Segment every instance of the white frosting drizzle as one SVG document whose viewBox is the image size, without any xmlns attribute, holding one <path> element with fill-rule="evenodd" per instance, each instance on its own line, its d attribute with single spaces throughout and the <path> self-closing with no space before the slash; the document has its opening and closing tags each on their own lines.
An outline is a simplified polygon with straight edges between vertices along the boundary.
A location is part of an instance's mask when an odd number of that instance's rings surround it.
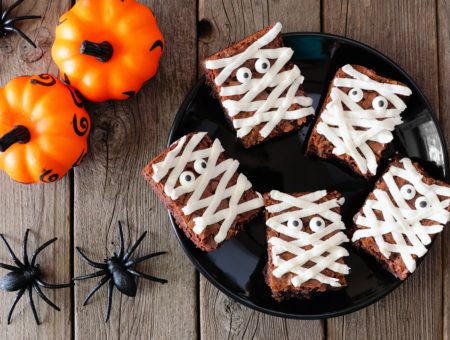
<svg viewBox="0 0 450 340">
<path fill-rule="evenodd" d="M 340 245 L 348 240 L 346 235 L 340 231 L 323 241 L 326 236 L 339 230 L 346 230 L 339 214 L 331 210 L 343 204 L 343 200 L 332 199 L 321 203 L 315 203 L 328 194 L 325 190 L 313 192 L 300 197 L 296 197 L 274 190 L 269 193 L 271 198 L 281 202 L 265 207 L 269 213 L 281 213 L 266 220 L 267 226 L 279 233 L 294 239 L 290 242 L 277 237 L 271 237 L 268 241 L 272 246 L 272 259 L 274 266 L 273 275 L 278 278 L 290 272 L 293 276 L 290 282 L 296 287 L 309 280 L 314 279 L 334 287 L 342 286 L 337 278 L 330 277 L 322 273 L 325 268 L 344 275 L 349 273 L 349 267 L 336 261 L 345 256 L 349 255 L 347 250 Z M 326 222 L 319 231 L 309 233 L 302 230 L 302 222 L 298 228 L 288 221 L 320 215 Z M 279 256 L 287 252 L 296 256 L 286 261 Z M 309 268 L 303 267 L 309 261 L 314 262 L 313 266 Z M 308 250 L 302 249 L 306 246 L 313 246 Z M 292 208 L 297 210 L 285 211 Z"/>
<path fill-rule="evenodd" d="M 355 223 L 365 229 L 357 229 L 352 238 L 352 242 L 364 238 L 373 237 L 381 253 L 387 258 L 393 253 L 399 253 L 409 272 L 413 272 L 417 266 L 412 254 L 421 257 L 426 254 L 427 250 L 425 246 L 431 243 L 431 235 L 441 232 L 444 226 L 450 219 L 450 214 L 447 209 L 450 204 L 450 199 L 440 200 L 439 196 L 450 197 L 450 188 L 434 184 L 429 185 L 422 181 L 422 176 L 414 166 L 409 158 L 403 158 L 401 162 L 404 168 L 391 165 L 388 172 L 383 175 L 383 179 L 388 188 L 388 192 L 378 189 L 374 189 L 375 200 L 367 200 L 362 209 L 362 213 L 358 214 Z M 427 205 L 424 209 L 411 208 L 407 202 L 401 188 L 397 186 L 394 177 L 404 178 L 415 190 L 420 195 L 416 200 L 426 201 Z M 385 241 L 383 235 L 391 234 L 394 240 L 392 244 Z M 420 222 L 430 220 L 437 223 L 426 227 Z M 383 219 L 376 217 L 375 210 L 382 213 Z"/>
<path fill-rule="evenodd" d="M 256 59 L 256 69 L 261 69 L 261 61 L 275 60 L 268 71 L 264 70 L 262 78 L 253 78 L 239 85 L 221 87 L 220 96 L 224 97 L 238 95 L 244 95 L 240 100 L 227 99 L 222 102 L 229 116 L 233 118 L 240 112 L 255 112 L 251 117 L 239 119 L 232 119 L 233 125 L 237 131 L 237 135 L 240 139 L 245 136 L 255 127 L 262 123 L 266 123 L 259 133 L 262 137 L 266 138 L 282 120 L 296 120 L 314 114 L 311 98 L 303 96 L 295 96 L 304 79 L 299 68 L 295 65 L 292 69 L 280 72 L 283 67 L 288 63 L 293 53 L 293 49 L 285 47 L 269 49 L 264 47 L 273 41 L 280 34 L 282 27 L 278 22 L 263 36 L 257 40 L 241 53 L 230 57 L 214 60 L 208 60 L 205 65 L 207 69 L 222 69 L 215 79 L 215 85 L 220 86 L 230 77 L 233 72 L 250 59 Z M 268 88 L 271 89 L 268 98 L 264 100 L 254 100 L 257 96 Z M 301 109 L 289 110 L 293 104 L 301 105 Z M 280 96 L 287 91 L 284 97 Z"/>
<path fill-rule="evenodd" d="M 218 243 L 224 241 L 230 228 L 238 215 L 259 208 L 263 206 L 263 199 L 258 192 L 258 197 L 244 202 L 240 202 L 245 191 L 251 189 L 251 184 L 243 174 L 239 174 L 236 184 L 229 186 L 229 182 L 237 170 L 239 165 L 238 160 L 228 159 L 217 164 L 219 156 L 224 150 L 219 140 L 215 139 L 211 147 L 205 149 L 197 150 L 198 145 L 207 134 L 203 132 L 199 132 L 192 136 L 190 140 L 186 143 L 187 138 L 184 136 L 176 142 L 175 148 L 168 152 L 164 160 L 153 165 L 153 180 L 159 182 L 168 175 L 164 188 L 165 194 L 174 200 L 187 193 L 192 193 L 182 210 L 186 216 L 201 209 L 205 209 L 201 217 L 197 217 L 193 220 L 195 224 L 193 230 L 196 234 L 200 234 L 210 225 L 221 222 L 219 230 L 213 239 Z M 206 161 L 206 166 L 199 174 L 198 170 L 200 165 L 194 166 L 195 174 L 187 172 L 190 177 L 190 184 L 175 187 L 180 177 L 184 172 L 188 163 L 202 160 Z M 212 195 L 204 198 L 204 192 L 212 180 L 219 177 L 219 182 Z M 227 200 L 227 208 L 218 208 L 222 200 Z"/>
<path fill-rule="evenodd" d="M 399 85 L 380 83 L 357 71 L 350 65 L 346 65 L 341 69 L 352 78 L 335 78 L 333 84 L 330 95 L 331 99 L 320 117 L 321 121 L 317 125 L 317 132 L 327 138 L 334 145 L 333 154 L 338 155 L 347 154 L 353 158 L 361 172 L 365 175 L 369 170 L 371 174 L 376 174 L 377 164 L 375 154 L 367 142 L 372 141 L 384 144 L 391 142 L 393 138 L 392 132 L 402 121 L 400 114 L 405 110 L 406 105 L 398 95 L 409 96 L 412 92 L 408 87 Z M 356 101 L 360 96 L 356 95 L 361 90 L 378 92 L 382 101 L 386 104 L 390 103 L 395 107 L 390 109 L 377 107 L 365 111 Z M 355 90 L 355 95 L 347 94 L 339 88 L 345 87 Z M 344 110 L 343 104 L 349 109 Z"/>
</svg>

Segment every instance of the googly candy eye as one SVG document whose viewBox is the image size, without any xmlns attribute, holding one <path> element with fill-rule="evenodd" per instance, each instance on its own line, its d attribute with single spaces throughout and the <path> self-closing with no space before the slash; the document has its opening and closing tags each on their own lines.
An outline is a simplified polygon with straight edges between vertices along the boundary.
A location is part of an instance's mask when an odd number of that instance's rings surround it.
<svg viewBox="0 0 450 340">
<path fill-rule="evenodd" d="M 416 194 L 416 190 L 415 189 L 412 185 L 408 184 L 406 184 L 401 187 L 400 191 L 405 200 L 410 200 L 414 198 Z"/>
<path fill-rule="evenodd" d="M 207 165 L 206 161 L 203 159 L 199 159 L 194 162 L 194 170 L 199 174 L 203 174 L 205 172 Z"/>
<path fill-rule="evenodd" d="M 293 219 L 289 219 L 287 225 L 289 227 L 301 229 L 303 227 L 303 223 L 302 223 L 301 219 L 297 218 L 291 218 Z"/>
<path fill-rule="evenodd" d="M 270 63 L 268 59 L 265 58 L 261 58 L 256 61 L 255 66 L 256 71 L 262 74 L 266 73 L 270 68 Z"/>
<path fill-rule="evenodd" d="M 377 112 L 383 112 L 387 109 L 388 103 L 387 99 L 385 97 L 381 96 L 378 96 L 374 98 L 372 102 L 372 106 L 375 110 Z"/>
<path fill-rule="evenodd" d="M 242 67 L 237 71 L 236 76 L 238 81 L 242 83 L 246 83 L 251 80 L 252 76 L 251 70 L 246 67 Z"/>
<path fill-rule="evenodd" d="M 321 230 L 325 228 L 325 221 L 320 217 L 314 217 L 310 220 L 309 225 L 309 227 L 315 232 L 321 231 Z"/>
<path fill-rule="evenodd" d="M 182 173 L 179 178 L 180 184 L 183 186 L 188 187 L 193 185 L 195 181 L 195 176 L 192 172 L 188 171 L 186 171 Z"/>
<path fill-rule="evenodd" d="M 358 102 L 362 100 L 364 95 L 362 90 L 359 88 L 354 88 L 350 90 L 348 94 L 351 100 L 355 102 Z"/>
<path fill-rule="evenodd" d="M 422 197 L 417 198 L 415 202 L 415 205 L 416 209 L 420 210 L 421 209 L 425 209 L 429 207 L 429 204 L 427 200 L 424 196 L 420 196 Z"/>
</svg>

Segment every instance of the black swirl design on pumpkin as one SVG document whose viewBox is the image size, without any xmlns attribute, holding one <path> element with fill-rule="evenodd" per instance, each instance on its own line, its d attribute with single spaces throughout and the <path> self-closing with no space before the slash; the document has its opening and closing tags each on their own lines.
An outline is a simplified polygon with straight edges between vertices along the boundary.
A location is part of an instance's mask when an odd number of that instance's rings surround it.
<svg viewBox="0 0 450 340">
<path fill-rule="evenodd" d="M 84 149 L 83 149 L 81 153 L 76 160 L 72 166 L 72 168 L 79 166 L 82 162 L 87 154 Z"/>
<path fill-rule="evenodd" d="M 40 85 L 48 87 L 52 86 L 56 84 L 56 79 L 52 76 L 48 74 L 41 74 L 37 76 L 40 79 L 32 78 L 30 82 L 35 85 Z"/>
<path fill-rule="evenodd" d="M 86 117 L 82 117 L 79 122 L 75 113 L 72 121 L 74 130 L 77 135 L 81 137 L 85 135 L 87 132 L 89 128 L 89 123 L 87 118 Z"/>
<path fill-rule="evenodd" d="M 68 89 L 72 97 L 74 103 L 77 107 L 82 108 L 83 108 L 84 104 L 84 102 L 82 98 L 80 93 L 75 89 L 71 87 L 68 87 Z"/>
<path fill-rule="evenodd" d="M 136 93 L 135 91 L 127 91 L 122 93 L 122 94 L 126 95 L 130 98 L 134 96 Z"/>
<path fill-rule="evenodd" d="M 44 169 L 40 176 L 40 181 L 44 183 L 51 183 L 56 181 L 59 179 L 59 175 L 57 173 L 53 173 L 53 169 L 48 170 Z"/>
<path fill-rule="evenodd" d="M 158 47 L 159 47 L 163 50 L 164 49 L 163 42 L 160 40 L 156 40 L 153 44 L 151 48 L 150 47 L 150 51 L 152 51 Z"/>
<path fill-rule="evenodd" d="M 70 80 L 66 73 L 64 73 L 64 80 L 63 81 L 68 85 L 70 85 Z"/>
</svg>

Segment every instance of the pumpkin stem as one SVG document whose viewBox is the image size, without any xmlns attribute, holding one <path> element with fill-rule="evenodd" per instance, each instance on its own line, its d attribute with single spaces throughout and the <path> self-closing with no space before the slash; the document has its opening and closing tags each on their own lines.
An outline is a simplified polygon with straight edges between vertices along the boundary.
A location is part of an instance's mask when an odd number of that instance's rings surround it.
<svg viewBox="0 0 450 340">
<path fill-rule="evenodd" d="M 16 143 L 23 144 L 29 142 L 30 138 L 30 134 L 29 130 L 25 126 L 19 125 L 17 126 L 16 126 L 10 131 L 0 138 L 0 152 L 4 152 L 11 146 Z"/>
<path fill-rule="evenodd" d="M 100 61 L 104 63 L 108 61 L 112 58 L 113 53 L 113 49 L 112 45 L 108 42 L 104 41 L 100 43 L 96 43 L 86 40 L 82 42 L 80 49 L 80 53 L 87 55 L 92 56 L 96 58 Z"/>
</svg>

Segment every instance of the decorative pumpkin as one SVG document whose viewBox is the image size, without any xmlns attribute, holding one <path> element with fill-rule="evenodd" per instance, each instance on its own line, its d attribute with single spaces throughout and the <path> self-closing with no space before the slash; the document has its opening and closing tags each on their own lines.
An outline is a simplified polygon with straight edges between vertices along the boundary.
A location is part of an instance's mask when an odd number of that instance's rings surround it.
<svg viewBox="0 0 450 340">
<path fill-rule="evenodd" d="M 22 183 L 53 182 L 63 177 L 69 169 L 78 165 L 87 153 L 88 148 L 87 139 L 90 128 L 90 118 L 74 89 L 66 86 L 52 76 L 47 74 L 19 77 L 9 82 L 5 87 L 0 89 L 0 169 L 4 170 L 12 179 Z"/>
<path fill-rule="evenodd" d="M 164 46 L 164 41 L 152 11 L 147 7 L 133 0 L 78 0 L 72 9 L 60 18 L 52 51 L 52 56 L 66 82 L 78 89 L 85 98 L 92 101 L 105 101 L 111 99 L 126 99 L 134 95 L 149 80 L 155 75 Z"/>
</svg>

